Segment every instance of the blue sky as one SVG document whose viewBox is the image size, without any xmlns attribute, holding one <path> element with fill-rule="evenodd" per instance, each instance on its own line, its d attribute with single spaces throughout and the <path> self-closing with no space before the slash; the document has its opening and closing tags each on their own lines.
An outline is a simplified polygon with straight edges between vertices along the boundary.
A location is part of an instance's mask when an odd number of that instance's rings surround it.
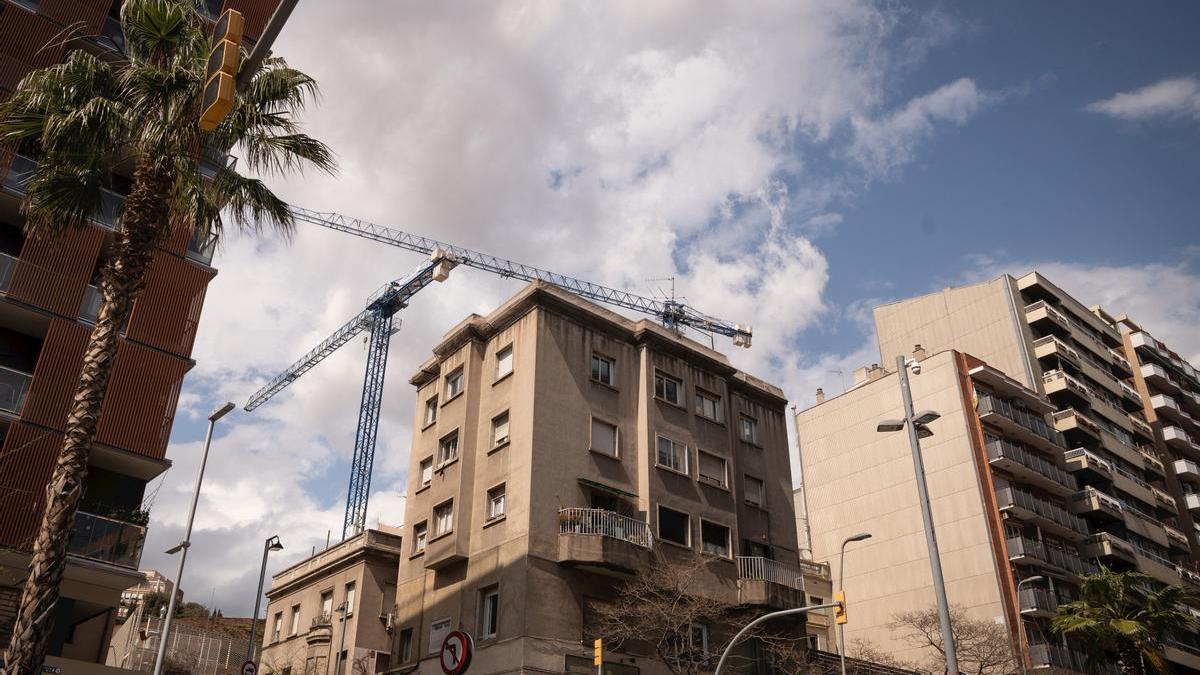
<svg viewBox="0 0 1200 675">
<path fill-rule="evenodd" d="M 609 2 L 558 5 L 510 1 L 491 3 L 362 3 L 348 13 L 329 3 L 302 3 L 280 39 L 278 51 L 322 82 L 324 96 L 306 120 L 340 154 L 340 175 L 267 178 L 289 202 L 337 211 L 649 295 L 655 278 L 676 276 L 679 293 L 704 312 L 756 326 L 755 348 L 745 351 L 717 343 L 741 368 L 782 385 L 796 404 L 807 406 L 817 385 L 835 391 L 843 373 L 877 358 L 868 318 L 872 304 L 1035 266 L 1082 299 L 1130 312 L 1186 355 L 1200 355 L 1199 196 L 1200 154 L 1200 6 L 1182 3 L 1144 7 L 1115 3 L 932 3 L 913 8 L 846 0 L 798 2 Z M 206 415 L 216 402 L 244 398 L 361 309 L 367 294 L 415 265 L 415 255 L 304 227 L 291 243 L 229 234 L 220 253 L 168 454 L 176 464 L 157 488 L 144 567 L 174 569 L 161 551 L 179 539 Z M 221 422 L 183 587 L 197 599 L 213 597 L 228 615 L 250 611 L 262 539 L 278 532 L 287 548 L 272 558 L 272 571 L 323 545 L 327 528 L 339 532 L 364 361 L 361 345 L 353 342 L 253 415 L 237 412 Z M 393 341 L 373 487 L 371 520 L 402 524 L 414 402 L 407 379 L 442 333 L 470 312 L 487 313 L 521 286 L 466 269 L 416 297 Z"/>
</svg>

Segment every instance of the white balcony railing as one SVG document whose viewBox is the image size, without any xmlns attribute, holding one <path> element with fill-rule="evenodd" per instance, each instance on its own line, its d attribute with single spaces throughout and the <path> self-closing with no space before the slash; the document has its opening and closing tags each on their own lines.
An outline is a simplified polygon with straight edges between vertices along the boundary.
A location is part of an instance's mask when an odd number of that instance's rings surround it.
<svg viewBox="0 0 1200 675">
<path fill-rule="evenodd" d="M 603 509 L 579 508 L 565 508 L 559 510 L 559 534 L 567 534 L 605 536 L 621 540 L 646 548 L 652 548 L 652 536 L 647 523 Z"/>
<path fill-rule="evenodd" d="M 739 579 L 764 581 L 803 591 L 805 587 L 803 575 L 798 569 L 777 561 L 762 557 L 754 556 L 738 556 L 736 560 L 738 569 Z"/>
</svg>

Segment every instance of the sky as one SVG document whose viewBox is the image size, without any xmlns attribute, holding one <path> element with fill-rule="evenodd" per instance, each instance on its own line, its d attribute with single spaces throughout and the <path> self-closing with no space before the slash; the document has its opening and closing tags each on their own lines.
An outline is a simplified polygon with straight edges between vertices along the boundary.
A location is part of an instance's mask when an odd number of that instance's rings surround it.
<svg viewBox="0 0 1200 675">
<path fill-rule="evenodd" d="M 838 392 L 856 367 L 879 360 L 869 316 L 875 304 L 1034 268 L 1087 303 L 1129 314 L 1194 363 L 1200 360 L 1200 41 L 1200 4 L 1096 2 L 924 3 L 825 1 L 382 2 L 330 3 L 301 1 L 277 43 L 277 52 L 321 82 L 322 96 L 303 118 L 307 129 L 337 152 L 340 173 L 264 177 L 290 203 L 357 217 L 650 296 L 670 288 L 705 313 L 754 327 L 754 347 L 745 351 L 718 337 L 717 347 L 744 370 L 780 385 L 797 407 L 811 406 L 816 387 Z M 210 286 L 168 453 L 175 466 L 146 490 L 153 515 L 141 566 L 174 574 L 175 560 L 162 552 L 181 539 L 208 412 L 227 399 L 239 403 L 360 310 L 371 292 L 420 263 L 416 254 L 302 224 L 291 239 L 227 232 L 214 264 L 220 272 Z M 218 423 L 182 586 L 188 597 L 234 616 L 251 614 L 264 539 L 278 533 L 285 548 L 269 557 L 268 572 L 278 571 L 339 538 L 364 366 L 363 342 L 354 340 L 254 413 L 233 412 Z M 487 314 L 522 285 L 461 267 L 414 298 L 392 340 L 367 524 L 402 524 L 414 401 L 408 379 L 446 330 L 471 313 Z"/>
</svg>

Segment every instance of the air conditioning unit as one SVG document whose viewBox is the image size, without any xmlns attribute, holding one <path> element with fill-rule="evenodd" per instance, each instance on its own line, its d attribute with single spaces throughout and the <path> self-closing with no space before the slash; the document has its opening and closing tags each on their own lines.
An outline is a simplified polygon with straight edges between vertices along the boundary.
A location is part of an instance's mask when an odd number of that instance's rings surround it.
<svg viewBox="0 0 1200 675">
<path fill-rule="evenodd" d="M 385 629 L 390 633 L 394 631 L 395 625 L 395 618 L 396 618 L 394 613 L 388 613 L 384 616 L 382 618 L 385 625 Z"/>
</svg>

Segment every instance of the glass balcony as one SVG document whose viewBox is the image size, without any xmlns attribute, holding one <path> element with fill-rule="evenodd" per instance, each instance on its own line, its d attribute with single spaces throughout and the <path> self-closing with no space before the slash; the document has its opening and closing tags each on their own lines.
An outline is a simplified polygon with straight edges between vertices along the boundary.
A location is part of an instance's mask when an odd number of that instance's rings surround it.
<svg viewBox="0 0 1200 675">
<path fill-rule="evenodd" d="M 7 367 L 0 366 L 0 409 L 16 414 L 20 414 L 27 395 L 30 383 L 32 378 L 31 374 Z"/>
<path fill-rule="evenodd" d="M 1010 510 L 1019 518 L 1038 520 L 1061 529 L 1063 535 L 1078 538 L 1086 536 L 1089 530 L 1085 521 L 1081 518 L 1070 513 L 1062 507 L 1016 488 L 1009 487 L 996 490 L 997 504 L 1001 510 Z"/>
<path fill-rule="evenodd" d="M 19 196 L 25 196 L 27 192 L 26 184 L 31 177 L 37 165 L 36 161 L 22 155 L 14 155 L 8 173 L 4 179 L 3 188 Z M 120 215 L 124 197 L 110 190 L 101 188 L 101 206 L 92 217 L 92 221 L 104 228 L 111 230 L 115 229 Z"/>
<path fill-rule="evenodd" d="M 109 16 L 105 20 L 101 27 L 100 35 L 96 39 L 97 42 L 111 51 L 124 52 L 125 44 L 122 27 L 116 18 Z"/>
<path fill-rule="evenodd" d="M 210 265 L 216 250 L 218 239 L 215 235 L 209 235 L 202 237 L 198 230 L 193 233 L 186 254 L 187 258 L 205 265 Z"/>
<path fill-rule="evenodd" d="M 128 568 L 137 569 L 145 537 L 146 528 L 82 511 L 77 511 L 68 546 L 68 553 L 91 559 L 97 560 Z"/>
<path fill-rule="evenodd" d="M 1042 439 L 1060 446 L 1063 444 L 1061 434 L 1048 424 L 1043 416 L 985 393 L 979 393 L 978 398 L 978 411 L 981 416 L 992 414 L 997 414 L 1015 423 L 1025 430 Z"/>
<path fill-rule="evenodd" d="M 1046 589 L 1038 588 L 1025 588 L 1020 591 L 1019 597 L 1020 609 L 1023 614 L 1029 614 L 1041 616 L 1053 616 L 1057 610 L 1059 602 L 1056 596 Z"/>
<path fill-rule="evenodd" d="M 26 184 L 36 167 L 36 161 L 22 155 L 14 154 L 8 172 L 4 177 L 3 188 L 22 197 L 26 194 Z"/>
<path fill-rule="evenodd" d="M 1072 492 L 1079 490 L 1076 478 L 1056 465 L 1015 443 L 1000 438 L 988 442 L 986 446 L 989 461 L 1017 474 L 1024 479 L 1050 490 Z"/>
<path fill-rule="evenodd" d="M 14 256 L 4 253 L 0 253 L 0 291 L 7 292 L 8 288 L 17 265 L 18 259 Z"/>
<path fill-rule="evenodd" d="M 85 290 L 84 297 L 80 311 L 80 318 L 90 323 L 96 323 L 103 299 L 97 287 L 92 285 L 88 285 Z"/>
</svg>

